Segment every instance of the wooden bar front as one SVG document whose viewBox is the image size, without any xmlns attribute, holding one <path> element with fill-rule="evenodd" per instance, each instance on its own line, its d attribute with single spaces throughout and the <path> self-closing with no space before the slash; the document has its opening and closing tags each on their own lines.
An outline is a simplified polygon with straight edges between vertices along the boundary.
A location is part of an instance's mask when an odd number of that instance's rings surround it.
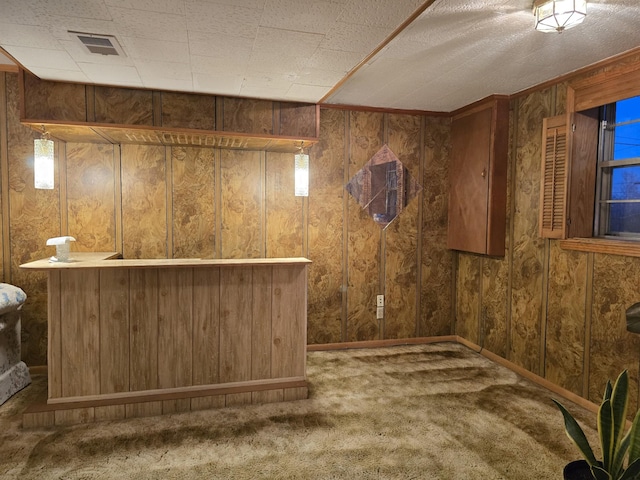
<svg viewBox="0 0 640 480">
<path fill-rule="evenodd" d="M 307 259 L 202 260 L 198 259 L 144 260 L 118 260 L 115 253 L 74 253 L 72 263 L 52 263 L 42 260 L 25 264 L 21 268 L 47 270 L 49 277 L 49 328 L 48 373 L 49 387 L 47 404 L 33 407 L 24 414 L 25 425 L 60 424 L 177 412 L 231 405 L 302 399 L 307 397 L 306 371 Z"/>
</svg>

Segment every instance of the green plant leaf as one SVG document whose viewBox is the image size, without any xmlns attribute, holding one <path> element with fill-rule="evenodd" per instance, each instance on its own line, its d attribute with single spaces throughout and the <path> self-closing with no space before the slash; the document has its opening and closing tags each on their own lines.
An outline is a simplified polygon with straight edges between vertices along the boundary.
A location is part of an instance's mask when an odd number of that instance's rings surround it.
<svg viewBox="0 0 640 480">
<path fill-rule="evenodd" d="M 631 464 L 640 458 L 640 410 L 638 410 L 632 424 L 632 426 L 628 434 L 629 440 L 629 463 Z"/>
<path fill-rule="evenodd" d="M 628 383 L 629 383 L 627 370 L 623 370 L 617 379 L 613 388 L 611 399 L 613 418 L 613 433 L 614 451 L 617 450 L 623 435 L 624 426 L 626 421 L 628 402 Z"/>
<path fill-rule="evenodd" d="M 607 471 L 600 467 L 595 465 L 594 464 L 591 468 L 592 473 L 596 480 L 613 480 L 613 478 Z"/>
<path fill-rule="evenodd" d="M 629 466 L 619 478 L 618 480 L 640 480 L 640 459 L 636 459 L 636 460 L 632 462 Z"/>
<path fill-rule="evenodd" d="M 608 380 L 606 384 L 604 393 L 602 402 L 611 398 L 612 390 L 612 386 L 610 381 Z"/>
<path fill-rule="evenodd" d="M 615 452 L 615 456 L 611 472 L 613 477 L 617 478 L 623 470 L 625 456 L 629 446 L 630 440 L 630 436 L 628 432 L 623 438 Z"/>
<path fill-rule="evenodd" d="M 565 431 L 567 435 L 574 443 L 578 448 L 585 459 L 591 466 L 597 465 L 598 463 L 591 447 L 582 429 L 574 418 L 566 409 L 563 405 L 556 400 L 552 399 L 552 400 L 558 407 L 563 414 L 565 426 Z"/>
<path fill-rule="evenodd" d="M 603 401 L 599 409 L 597 419 L 597 424 L 601 445 L 603 457 L 603 469 L 608 472 L 611 472 L 613 460 L 614 460 L 614 443 L 613 410 L 610 398 Z"/>
</svg>

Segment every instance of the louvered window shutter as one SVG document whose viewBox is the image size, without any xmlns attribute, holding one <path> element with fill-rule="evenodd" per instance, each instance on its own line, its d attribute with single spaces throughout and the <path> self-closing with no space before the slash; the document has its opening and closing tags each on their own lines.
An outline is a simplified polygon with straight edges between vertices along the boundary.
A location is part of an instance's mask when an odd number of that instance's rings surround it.
<svg viewBox="0 0 640 480">
<path fill-rule="evenodd" d="M 548 238 L 565 238 L 567 193 L 567 136 L 566 115 L 561 115 L 543 119 L 543 125 L 541 179 L 539 232 L 541 237 Z"/>
</svg>

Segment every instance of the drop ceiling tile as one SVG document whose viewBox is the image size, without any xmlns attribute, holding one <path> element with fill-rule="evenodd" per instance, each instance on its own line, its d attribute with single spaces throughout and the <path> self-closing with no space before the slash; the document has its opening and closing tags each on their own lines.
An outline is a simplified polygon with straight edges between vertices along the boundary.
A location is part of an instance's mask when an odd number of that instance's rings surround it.
<svg viewBox="0 0 640 480">
<path fill-rule="evenodd" d="M 140 76 L 143 80 L 155 77 L 166 79 L 180 80 L 182 81 L 187 80 L 191 83 L 192 77 L 189 63 L 156 62 L 138 61 L 135 65 Z"/>
<path fill-rule="evenodd" d="M 32 25 L 36 24 L 34 21 L 38 6 L 39 0 L 2 0 L 0 3 L 0 18 L 6 23 L 12 23 L 26 25 Z"/>
<path fill-rule="evenodd" d="M 287 92 L 286 96 L 288 100 L 292 101 L 309 102 L 311 98 L 311 103 L 317 103 L 330 89 L 330 87 L 323 86 L 305 85 L 294 83 Z"/>
<path fill-rule="evenodd" d="M 360 25 L 355 25 L 342 22 L 337 22 L 321 43 L 319 47 L 323 49 L 353 52 L 358 52 L 366 56 L 385 40 L 390 33 L 388 29 L 380 27 L 371 27 Z"/>
<path fill-rule="evenodd" d="M 57 39 L 51 34 L 49 30 L 39 26 L 23 25 L 7 23 L 0 23 L 0 44 L 5 45 L 13 45 L 25 47 L 52 49 L 62 49 L 59 45 Z"/>
<path fill-rule="evenodd" d="M 341 21 L 352 24 L 381 27 L 386 27 L 392 30 L 400 25 L 424 3 L 423 0 L 395 0 L 393 4 L 393 8 L 389 8 L 389 0 L 350 0 L 344 7 L 341 17 Z"/>
<path fill-rule="evenodd" d="M 230 75 L 238 75 L 243 76 L 248 65 L 248 60 L 240 62 L 233 59 L 196 56 L 191 55 L 191 66 L 192 72 L 201 74 L 221 76 Z"/>
<path fill-rule="evenodd" d="M 152 77 L 148 78 L 142 77 L 142 83 L 144 88 L 171 91 L 193 92 L 193 81 L 190 79 L 181 79 L 157 77 Z"/>
<path fill-rule="evenodd" d="M 261 26 L 302 32 L 321 33 L 323 34 L 329 31 L 341 13 L 341 9 L 330 1 L 313 0 L 308 2 L 302 2 L 299 0 L 267 0 L 260 24 Z"/>
<path fill-rule="evenodd" d="M 240 93 L 243 80 L 243 76 L 233 75 L 215 75 L 194 73 L 193 78 L 193 83 L 195 91 L 204 93 L 208 93 L 220 95 L 238 96 Z"/>
<path fill-rule="evenodd" d="M 103 1 L 69 0 L 58 0 L 54 1 L 48 0 L 38 0 L 36 16 L 53 16 L 74 17 L 92 19 L 111 20 L 112 18 L 106 6 Z"/>
<path fill-rule="evenodd" d="M 109 10 L 112 15 L 114 23 L 118 25 L 118 30 L 123 36 L 132 37 L 154 39 L 177 42 L 187 42 L 186 20 L 184 15 L 180 15 L 139 10 L 128 8 L 119 8 L 113 7 Z"/>
<path fill-rule="evenodd" d="M 267 73 L 271 75 L 290 75 L 293 79 L 304 66 L 307 60 L 305 57 L 295 57 L 280 55 L 273 53 L 262 55 L 253 55 L 247 65 L 246 70 L 247 74 L 263 73 Z"/>
<path fill-rule="evenodd" d="M 278 88 L 266 85 L 261 86 L 247 87 L 243 87 L 240 92 L 240 95 L 244 97 L 258 98 L 261 99 L 284 100 L 288 100 L 287 94 L 288 88 Z"/>
<path fill-rule="evenodd" d="M 338 72 L 318 69 L 311 69 L 305 68 L 298 74 L 294 80 L 296 84 L 314 86 L 332 87 L 341 80 L 344 76 L 342 72 Z"/>
<path fill-rule="evenodd" d="M 216 32 L 221 34 L 250 37 L 248 38 L 254 38 L 256 34 L 262 13 L 262 9 L 212 3 L 206 2 L 202 0 L 186 3 L 187 15 L 187 29 L 190 33 L 192 31 L 207 32 Z"/>
<path fill-rule="evenodd" d="M 79 66 L 92 83 L 122 85 L 142 86 L 142 82 L 137 70 L 135 67 L 123 65 L 112 65 L 105 69 L 105 66 L 92 63 L 80 63 Z"/>
<path fill-rule="evenodd" d="M 189 32 L 189 46 L 191 55 L 216 57 L 221 58 L 228 58 L 238 60 L 248 57 L 251 53 L 255 40 L 251 38 L 220 34 L 216 32 L 207 33 L 203 32 Z"/>
<path fill-rule="evenodd" d="M 361 61 L 366 56 L 361 52 L 353 52 L 334 50 L 323 48 L 318 48 L 309 58 L 307 65 L 308 68 L 315 68 L 331 70 L 345 73 L 349 71 Z"/>
<path fill-rule="evenodd" d="M 167 13 L 183 15 L 185 14 L 185 7 L 184 2 L 172 0 L 136 0 L 133 2 L 130 0 L 103 0 L 108 7 L 133 8 L 144 11 Z"/>
<path fill-rule="evenodd" d="M 60 70 L 78 71 L 80 69 L 66 51 L 62 50 L 55 50 L 37 49 L 29 47 L 5 46 L 5 50 L 16 59 L 25 59 L 25 61 L 19 60 L 26 68 L 50 68 Z"/>
<path fill-rule="evenodd" d="M 283 30 L 267 27 L 259 27 L 254 46 L 254 54 L 262 55 L 273 54 L 279 52 L 286 52 L 286 55 L 290 57 L 301 56 L 308 57 L 314 53 L 325 36 L 318 34 Z"/>
<path fill-rule="evenodd" d="M 187 43 L 172 42 L 148 39 L 144 39 L 131 37 L 123 37 L 119 39 L 126 51 L 134 60 L 157 61 L 164 61 L 178 63 L 186 63 L 189 58 L 189 51 Z"/>
<path fill-rule="evenodd" d="M 77 71 L 63 70 L 52 68 L 35 68 L 29 70 L 40 78 L 45 78 L 50 80 L 68 82 L 91 83 L 91 81 L 79 68 Z"/>
<path fill-rule="evenodd" d="M 207 3 L 217 5 L 237 6 L 245 8 L 258 9 L 262 10 L 265 4 L 265 0 L 186 0 L 186 3 Z"/>
</svg>

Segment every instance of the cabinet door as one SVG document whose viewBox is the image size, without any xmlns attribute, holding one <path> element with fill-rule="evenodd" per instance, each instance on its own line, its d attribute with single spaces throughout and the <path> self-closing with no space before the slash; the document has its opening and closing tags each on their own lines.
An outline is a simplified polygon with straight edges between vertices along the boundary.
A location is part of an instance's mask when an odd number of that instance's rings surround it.
<svg viewBox="0 0 640 480">
<path fill-rule="evenodd" d="M 483 254 L 487 253 L 488 199 L 491 151 L 492 109 L 488 108 L 456 119 L 452 122 L 451 139 L 450 188 L 449 205 L 448 248 Z"/>
</svg>

